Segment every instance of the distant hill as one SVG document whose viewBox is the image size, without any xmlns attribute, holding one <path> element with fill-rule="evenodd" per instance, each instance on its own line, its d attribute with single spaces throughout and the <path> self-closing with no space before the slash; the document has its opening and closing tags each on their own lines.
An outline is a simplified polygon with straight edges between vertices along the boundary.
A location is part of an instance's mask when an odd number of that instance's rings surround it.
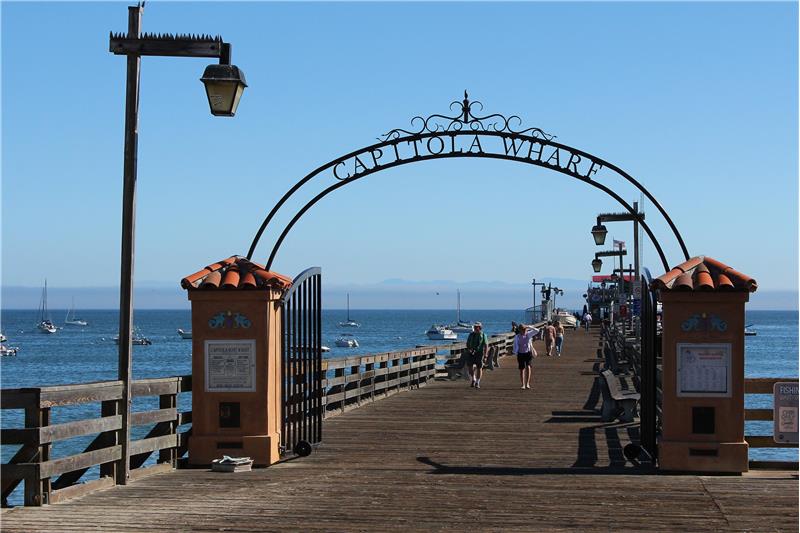
<svg viewBox="0 0 800 533">
<path fill-rule="evenodd" d="M 510 283 L 498 281 L 458 282 L 447 280 L 423 281 L 392 279 L 372 284 L 326 284 L 323 277 L 323 306 L 328 309 L 343 309 L 346 305 L 346 295 L 349 291 L 352 309 L 456 309 L 456 291 L 461 290 L 461 309 L 523 309 L 532 305 L 533 293 L 530 283 Z M 114 287 L 78 287 L 74 288 L 48 287 L 48 302 L 50 310 L 67 309 L 74 297 L 77 309 L 113 309 L 118 307 L 119 289 Z M 190 307 L 186 293 L 177 283 L 141 283 L 135 287 L 134 306 L 141 309 L 186 309 Z M 798 310 L 798 292 L 789 290 L 760 290 L 751 296 L 746 308 L 752 310 Z M 0 292 L 0 306 L 4 309 L 38 309 L 41 287 L 4 286 Z M 553 278 L 541 280 L 564 289 L 564 295 L 556 298 L 556 306 L 569 309 L 581 309 L 584 303 L 582 296 L 588 283 L 582 280 Z M 541 302 L 541 288 L 537 286 L 536 303 Z"/>
</svg>

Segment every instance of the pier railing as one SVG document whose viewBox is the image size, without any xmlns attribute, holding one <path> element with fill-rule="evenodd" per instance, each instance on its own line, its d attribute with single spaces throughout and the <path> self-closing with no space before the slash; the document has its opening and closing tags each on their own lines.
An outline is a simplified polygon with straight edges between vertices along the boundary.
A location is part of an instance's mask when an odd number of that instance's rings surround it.
<svg viewBox="0 0 800 533">
<path fill-rule="evenodd" d="M 435 378 L 437 346 L 426 346 L 409 350 L 323 360 L 322 364 L 323 378 L 323 395 L 324 417 L 329 417 L 391 395 L 402 390 L 412 390 L 426 385 Z"/>
<path fill-rule="evenodd" d="M 20 484 L 24 482 L 23 504 L 37 506 L 60 501 L 121 483 L 122 441 L 125 437 L 121 414 L 122 380 L 90 383 L 0 390 L 0 407 L 5 412 L 20 410 L 25 414 L 23 427 L 0 429 L 0 443 L 20 448 L 1 468 L 2 506 L 8 506 L 8 498 Z M 323 417 L 329 417 L 400 392 L 423 387 L 435 378 L 437 367 L 437 353 L 444 349 L 452 357 L 458 357 L 466 346 L 462 344 L 422 346 L 408 350 L 323 360 L 322 364 L 323 380 Z M 178 395 L 191 392 L 191 376 L 174 377 L 136 380 L 132 384 L 133 399 L 148 398 L 152 405 L 157 399 L 158 407 L 131 413 L 131 425 L 141 437 L 130 441 L 130 480 L 177 467 L 180 459 L 186 454 L 191 428 L 183 427 L 192 422 L 191 410 L 178 411 Z M 83 405 L 85 410 L 90 404 L 98 404 L 97 415 L 53 425 L 59 410 Z M 51 450 L 57 443 L 80 437 L 93 438 L 80 453 L 54 458 Z M 491 340 L 492 345 L 507 346 L 505 335 Z M 93 479 L 83 479 L 92 468 L 99 474 Z M 303 398 L 289 397 L 289 402 L 302 402 Z M 5 415 L 4 426 L 12 418 Z"/>
<path fill-rule="evenodd" d="M 24 410 L 24 428 L 3 428 L 0 433 L 2 445 L 21 445 L 14 456 L 1 466 L 2 504 L 7 507 L 8 498 L 20 483 L 24 481 L 24 504 L 36 506 L 59 501 L 121 482 L 122 441 L 125 437 L 121 414 L 123 381 L 108 381 L 84 384 L 0 390 L 0 405 L 3 410 Z M 143 438 L 130 441 L 130 480 L 175 467 L 178 459 L 186 450 L 188 431 L 179 432 L 180 426 L 191 423 L 191 412 L 178 412 L 178 394 L 191 391 L 191 376 L 137 380 L 132 383 L 132 398 L 158 397 L 158 408 L 131 413 L 131 427 L 152 426 Z M 83 419 L 52 425 L 54 409 L 99 402 L 99 418 Z M 58 442 L 96 435 L 82 453 L 56 458 L 51 457 L 52 447 Z M 78 483 L 90 469 L 99 466 L 99 478 L 82 483 Z M 158 455 L 155 465 L 145 464 L 156 451 Z"/>
</svg>

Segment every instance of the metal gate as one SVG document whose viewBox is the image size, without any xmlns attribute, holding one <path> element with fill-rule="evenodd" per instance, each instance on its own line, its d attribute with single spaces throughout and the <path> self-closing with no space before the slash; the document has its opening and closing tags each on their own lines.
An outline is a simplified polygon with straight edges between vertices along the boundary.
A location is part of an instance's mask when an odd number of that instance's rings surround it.
<svg viewBox="0 0 800 533">
<path fill-rule="evenodd" d="M 281 454 L 292 453 L 303 456 L 310 455 L 313 446 L 322 441 L 322 421 L 323 407 L 322 403 L 321 298 L 321 268 L 312 267 L 299 274 L 293 281 L 293 285 L 282 299 L 282 386 L 282 417 Z"/>
<path fill-rule="evenodd" d="M 640 422 L 640 440 L 641 446 L 650 457 L 654 465 L 657 458 L 657 438 L 661 432 L 661 378 L 659 370 L 661 363 L 661 333 L 658 327 L 657 310 L 657 291 L 650 289 L 652 280 L 649 270 L 645 268 L 641 281 L 642 285 L 641 331 L 642 345 L 641 377 Z"/>
</svg>

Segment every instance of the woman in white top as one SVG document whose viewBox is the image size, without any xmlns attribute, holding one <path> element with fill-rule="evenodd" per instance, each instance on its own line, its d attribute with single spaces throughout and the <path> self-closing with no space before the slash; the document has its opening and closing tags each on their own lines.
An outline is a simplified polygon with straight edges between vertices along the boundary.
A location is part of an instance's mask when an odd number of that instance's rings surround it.
<svg viewBox="0 0 800 533">
<path fill-rule="evenodd" d="M 513 351 L 517 356 L 518 366 L 520 373 L 521 389 L 530 389 L 532 377 L 532 360 L 537 354 L 532 344 L 532 340 L 540 331 L 532 326 L 529 330 L 526 326 L 521 324 L 517 326 L 516 334 L 514 338 Z"/>
</svg>

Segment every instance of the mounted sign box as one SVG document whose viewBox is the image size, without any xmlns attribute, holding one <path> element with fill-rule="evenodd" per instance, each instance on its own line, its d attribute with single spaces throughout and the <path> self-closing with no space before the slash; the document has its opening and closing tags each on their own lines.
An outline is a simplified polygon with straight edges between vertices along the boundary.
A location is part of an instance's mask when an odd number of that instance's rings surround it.
<svg viewBox="0 0 800 533">
<path fill-rule="evenodd" d="M 249 340 L 205 340 L 205 392 L 252 392 L 256 390 L 255 377 L 256 353 L 256 342 L 254 338 Z"/>
<path fill-rule="evenodd" d="M 731 397 L 731 343 L 699 343 L 695 344 L 685 343 L 677 343 L 677 397 Z"/>
<path fill-rule="evenodd" d="M 774 384 L 773 390 L 774 398 L 774 431 L 773 438 L 776 443 L 789 443 L 798 444 L 798 382 L 779 382 Z"/>
</svg>

